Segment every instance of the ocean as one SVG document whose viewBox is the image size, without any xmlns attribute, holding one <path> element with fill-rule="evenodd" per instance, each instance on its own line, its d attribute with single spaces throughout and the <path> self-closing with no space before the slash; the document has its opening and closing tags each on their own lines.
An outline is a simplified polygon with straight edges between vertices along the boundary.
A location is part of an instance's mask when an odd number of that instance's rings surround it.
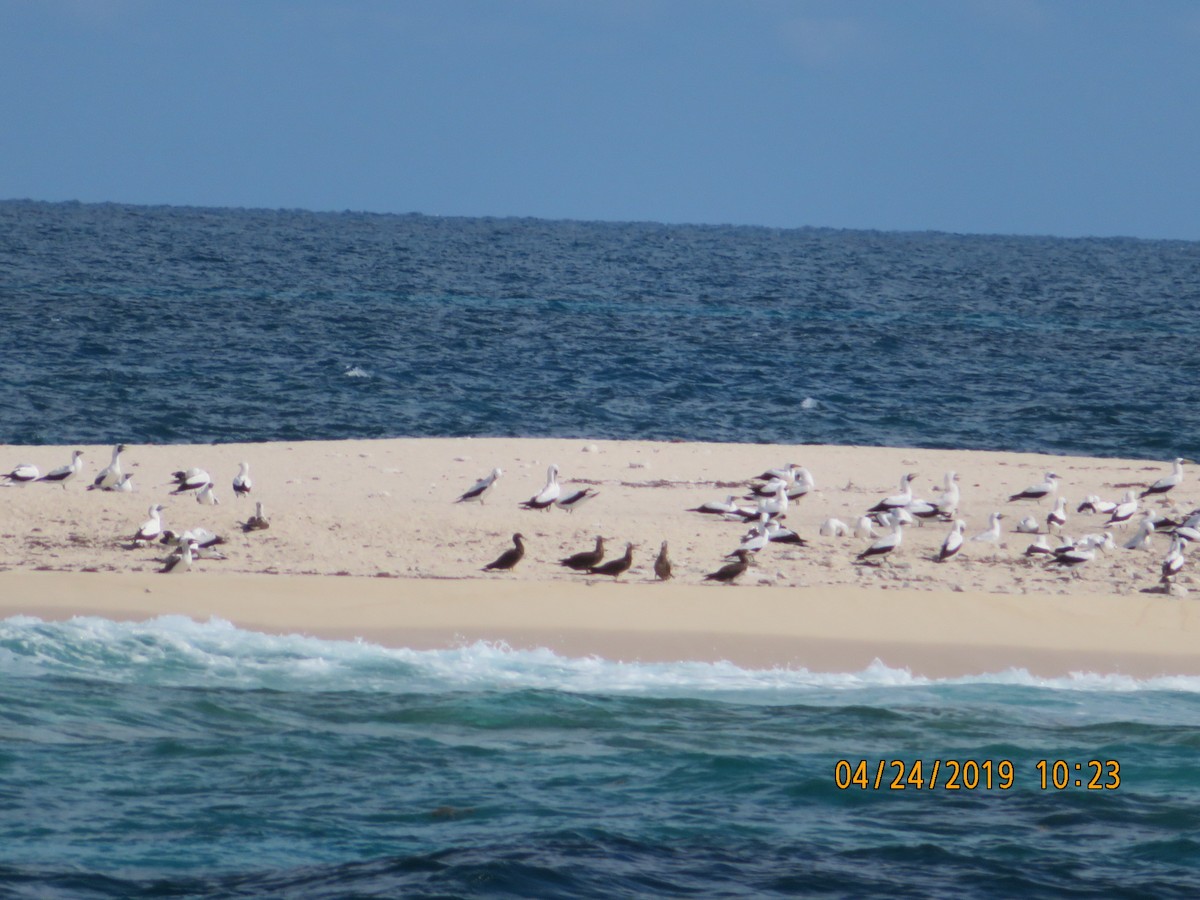
<svg viewBox="0 0 1200 900">
<path fill-rule="evenodd" d="M 1135 679 L 1101 671 L 1046 681 L 1015 670 L 935 682 L 877 664 L 862 672 L 742 669 L 727 663 L 632 664 L 480 644 L 433 652 L 246 632 L 224 622 L 167 617 L 139 622 L 0 620 L 0 898 L 341 897 L 1194 897 L 1200 895 L 1200 678 Z M 93 205 L 0 201 L 0 442 L 105 444 L 474 435 L 525 435 L 978 448 L 1156 459 L 1195 456 L 1200 423 L 1200 243 L 973 236 Z"/>
</svg>

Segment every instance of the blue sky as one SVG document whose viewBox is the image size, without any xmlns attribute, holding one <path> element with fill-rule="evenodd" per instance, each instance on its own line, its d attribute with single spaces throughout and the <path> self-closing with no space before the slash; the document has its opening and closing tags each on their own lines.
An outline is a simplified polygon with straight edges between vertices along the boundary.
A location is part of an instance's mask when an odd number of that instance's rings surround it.
<svg viewBox="0 0 1200 900">
<path fill-rule="evenodd" d="M 413 0 L 409 2 L 274 0 L 0 0 L 0 198 L 613 220 L 1200 239 L 1200 4 L 1189 0 L 728 0 Z"/>
</svg>

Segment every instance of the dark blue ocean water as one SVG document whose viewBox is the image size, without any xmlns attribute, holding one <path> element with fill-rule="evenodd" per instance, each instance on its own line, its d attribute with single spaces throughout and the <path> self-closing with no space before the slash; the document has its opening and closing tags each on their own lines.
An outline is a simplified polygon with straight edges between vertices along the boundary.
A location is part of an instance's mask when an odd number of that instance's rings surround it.
<svg viewBox="0 0 1200 900">
<path fill-rule="evenodd" d="M 519 435 L 865 444 L 1023 450 L 1161 459 L 1200 454 L 1200 243 L 1114 239 L 1087 240 L 496 219 L 2 202 L 0 206 L 0 383 L 4 386 L 0 443 L 171 442 L 402 436 Z"/>
<path fill-rule="evenodd" d="M 253 633 L 170 618 L 132 625 L 83 618 L 57 625 L 22 618 L 0 621 L 0 898 L 612 896 L 1200 897 L 1200 681 L 1183 678 L 1139 681 L 1099 672 L 1047 683 L 1015 671 L 933 683 L 879 666 L 857 673 L 742 670 L 727 664 L 626 665 L 479 645 L 430 653 Z M 0 443 L 177 442 L 441 435 L 529 435 L 917 445 L 1163 458 L 1200 455 L 1200 244 L 534 221 L 0 202 Z M 836 786 L 837 760 L 1012 761 L 1011 789 L 889 791 Z M 1116 790 L 1041 787 L 1036 762 L 1118 761 L 1123 781 Z"/>
</svg>

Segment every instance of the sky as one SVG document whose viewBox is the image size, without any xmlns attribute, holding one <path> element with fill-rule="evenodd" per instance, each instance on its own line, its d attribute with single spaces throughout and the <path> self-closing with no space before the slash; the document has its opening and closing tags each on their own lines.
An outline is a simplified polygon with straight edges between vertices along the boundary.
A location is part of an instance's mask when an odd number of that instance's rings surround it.
<svg viewBox="0 0 1200 900">
<path fill-rule="evenodd" d="M 388 213 L 980 233 L 1200 239 L 1200 3 L 1189 0 L 396 0 L 0 0 L 0 199 L 366 211 Z"/>
</svg>

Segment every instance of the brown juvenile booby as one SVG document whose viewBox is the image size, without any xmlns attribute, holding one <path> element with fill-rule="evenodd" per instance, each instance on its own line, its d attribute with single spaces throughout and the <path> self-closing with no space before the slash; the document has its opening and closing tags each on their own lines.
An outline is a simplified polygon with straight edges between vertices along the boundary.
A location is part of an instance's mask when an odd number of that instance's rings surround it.
<svg viewBox="0 0 1200 900">
<path fill-rule="evenodd" d="M 525 550 L 522 534 L 517 533 L 513 535 L 514 547 L 503 552 L 497 559 L 483 567 L 483 571 L 494 570 L 510 570 L 516 566 L 524 556 Z"/>
<path fill-rule="evenodd" d="M 633 543 L 627 543 L 624 555 L 619 558 L 589 569 L 589 574 L 611 576 L 617 578 L 631 568 L 632 560 Z"/>
<path fill-rule="evenodd" d="M 657 579 L 661 581 L 669 580 L 672 576 L 672 565 L 668 555 L 668 543 L 665 539 L 661 544 L 660 551 L 654 563 L 654 571 Z"/>
<path fill-rule="evenodd" d="M 256 513 L 245 522 L 242 527 L 244 532 L 269 529 L 270 525 L 269 521 L 265 516 L 262 501 L 256 502 Z"/>
<path fill-rule="evenodd" d="M 737 557 L 737 561 L 726 564 L 716 571 L 705 575 L 703 579 L 727 583 L 731 583 L 745 572 L 751 564 L 751 555 L 749 550 L 739 549 L 732 554 Z"/>
<path fill-rule="evenodd" d="M 597 536 L 594 550 L 576 553 L 560 560 L 560 565 L 579 571 L 585 571 L 600 564 L 604 557 L 604 540 L 603 536 Z"/>
<path fill-rule="evenodd" d="M 83 452 L 75 449 L 71 463 L 55 469 L 46 475 L 40 477 L 36 481 L 62 484 L 65 491 L 66 484 L 80 473 L 82 467 L 82 460 Z"/>
</svg>

